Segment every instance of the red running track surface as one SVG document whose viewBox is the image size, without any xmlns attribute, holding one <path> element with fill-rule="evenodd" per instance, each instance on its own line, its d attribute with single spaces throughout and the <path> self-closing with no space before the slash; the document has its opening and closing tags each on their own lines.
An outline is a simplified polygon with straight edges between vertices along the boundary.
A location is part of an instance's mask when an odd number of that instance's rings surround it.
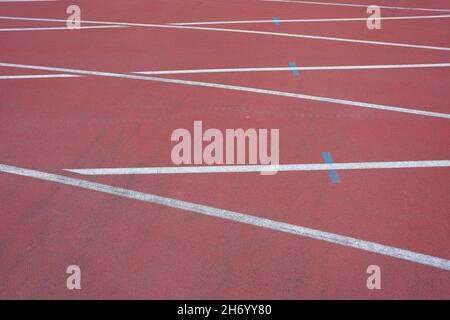
<svg viewBox="0 0 450 320">
<path fill-rule="evenodd" d="M 89 0 L 73 1 L 0 3 L 0 23 L 0 164 L 51 173 L 238 212 L 400 248 L 450 261 L 450 222 L 450 168 L 339 170 L 341 184 L 333 184 L 326 171 L 283 172 L 270 176 L 248 173 L 85 176 L 63 170 L 69 168 L 149 167 L 172 166 L 170 134 L 177 128 L 192 128 L 194 120 L 202 120 L 205 128 L 280 128 L 280 160 L 282 164 L 323 163 L 322 152 L 330 151 L 336 163 L 450 159 L 450 119 L 279 96 L 188 85 L 99 76 L 2 80 L 1 76 L 71 73 L 1 66 L 5 63 L 130 74 L 139 71 L 230 68 L 287 67 L 292 60 L 300 67 L 423 64 L 450 63 L 450 17 L 382 21 L 382 30 L 367 30 L 365 21 L 214 24 L 203 27 L 248 30 L 441 47 L 433 49 L 236 32 L 141 26 L 102 29 L 1 31 L 5 29 L 65 27 L 66 6 L 76 3 L 82 9 L 82 20 L 154 24 L 199 22 L 286 19 L 367 18 L 365 7 L 240 0 L 183 1 L 179 0 Z M 117 298 L 200 299 L 450 299 L 450 270 L 296 235 L 51 182 L 0 172 L 0 299 L 96 299 Z M 450 86 L 449 67 L 303 71 L 296 77 L 291 71 L 210 73 L 154 75 L 160 77 L 265 89 L 449 114 Z M 450 15 L 449 1 L 381 1 L 379 5 L 442 9 L 447 11 L 382 9 L 382 16 Z M 66 267 L 79 264 L 82 271 L 82 290 L 69 291 L 66 287 Z M 366 285 L 368 265 L 379 265 L 382 273 L 382 290 L 369 290 Z M 49 18 L 62 21 L 14 20 L 10 17 Z M 343 3 L 369 5 L 365 0 L 348 0 Z"/>
</svg>

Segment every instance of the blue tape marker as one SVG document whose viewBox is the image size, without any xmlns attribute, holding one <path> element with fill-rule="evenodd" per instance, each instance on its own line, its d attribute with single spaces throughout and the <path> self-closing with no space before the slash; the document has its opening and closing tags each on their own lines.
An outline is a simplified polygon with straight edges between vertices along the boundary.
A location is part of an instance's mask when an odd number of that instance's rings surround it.
<svg viewBox="0 0 450 320">
<path fill-rule="evenodd" d="M 292 62 L 291 60 L 290 65 L 292 68 L 297 68 L 296 63 L 293 61 Z M 299 74 L 299 70 L 293 70 L 293 72 L 294 76 L 298 76 Z"/>
<path fill-rule="evenodd" d="M 279 26 L 280 24 L 279 18 L 275 17 L 273 18 L 275 25 Z"/>
<path fill-rule="evenodd" d="M 341 182 L 340 177 L 337 171 L 335 170 L 329 170 L 328 173 L 333 183 L 339 184 Z M 326 163 L 333 163 L 333 160 L 330 152 L 322 152 L 322 154 L 323 158 Z"/>
</svg>

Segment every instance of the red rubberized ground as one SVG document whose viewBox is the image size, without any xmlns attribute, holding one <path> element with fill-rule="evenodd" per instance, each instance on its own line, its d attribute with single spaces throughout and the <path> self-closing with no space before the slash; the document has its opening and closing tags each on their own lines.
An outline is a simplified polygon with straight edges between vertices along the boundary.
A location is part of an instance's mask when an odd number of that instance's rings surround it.
<svg viewBox="0 0 450 320">
<path fill-rule="evenodd" d="M 280 128 L 280 163 L 322 163 L 322 151 L 330 151 L 335 162 L 355 162 L 450 159 L 450 123 L 447 119 L 254 93 L 130 79 L 90 76 L 73 78 L 27 79 L 0 79 L 0 164 L 32 169 L 221 208 L 401 248 L 450 260 L 450 168 L 426 168 L 340 171 L 341 184 L 333 184 L 326 171 L 281 172 L 270 177 L 252 173 L 96 176 L 81 176 L 62 169 L 83 168 L 172 166 L 170 134 L 177 128 L 192 129 L 194 120 L 202 120 L 204 128 Z M 348 247 L 130 199 L 0 172 L 0 299 L 326 299 L 450 299 L 450 271 Z M 299 66 L 335 66 L 397 64 L 450 63 L 450 51 L 204 30 L 127 27 L 99 29 L 27 31 L 0 31 L 0 62 L 127 74 L 137 71 L 288 66 L 291 60 Z M 450 97 L 450 67 L 441 68 L 305 71 L 294 77 L 292 71 L 155 75 L 161 77 L 259 88 L 448 113 Z M 151 23 L 288 19 L 346 18 L 367 17 L 366 8 L 247 0 L 84 0 L 76 1 L 0 3 L 0 16 L 67 19 L 66 6 L 77 3 L 82 11 L 82 20 Z M 287 23 L 219 24 L 204 27 L 253 30 L 444 47 L 450 47 L 449 18 L 382 21 L 382 30 L 367 30 L 365 21 Z M 378 1 L 378 5 L 450 9 L 449 1 Z M 65 22 L 25 21 L 0 19 L 0 28 L 65 27 Z M 382 290 L 369 290 L 366 285 L 368 265 L 379 265 L 382 272 Z M 82 272 L 82 290 L 66 289 L 68 265 L 80 265 Z M 382 9 L 382 16 L 446 15 L 450 12 Z M 54 74 L 55 72 L 2 66 L 0 76 Z M 363 0 L 348 0 L 343 3 L 373 4 Z"/>
</svg>

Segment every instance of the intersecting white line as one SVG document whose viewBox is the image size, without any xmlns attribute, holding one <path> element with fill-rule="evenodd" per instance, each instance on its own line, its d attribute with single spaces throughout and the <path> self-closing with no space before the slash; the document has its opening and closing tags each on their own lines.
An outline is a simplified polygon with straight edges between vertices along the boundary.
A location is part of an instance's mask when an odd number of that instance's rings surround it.
<svg viewBox="0 0 450 320">
<path fill-rule="evenodd" d="M 43 31 L 60 30 L 64 30 L 71 31 L 81 29 L 96 29 L 117 28 L 126 28 L 127 26 L 112 25 L 109 25 L 105 26 L 81 26 L 74 29 L 71 29 L 67 27 L 35 27 L 15 28 L 4 28 L 0 29 L 0 32 L 10 32 L 29 31 Z"/>
<path fill-rule="evenodd" d="M 138 23 L 122 22 L 100 21 L 92 21 L 87 20 L 79 22 L 86 24 L 99 24 L 106 25 L 104 24 L 141 27 L 160 28 L 184 29 L 191 30 L 214 31 L 235 33 L 252 34 L 282 37 L 288 37 L 317 40 L 334 41 L 348 43 L 354 43 L 374 45 L 399 47 L 421 49 L 450 51 L 450 47 L 445 47 L 422 45 L 409 44 L 392 42 L 376 41 L 344 38 L 310 35 L 285 33 L 240 29 L 216 28 L 207 27 L 191 26 L 186 26 L 166 24 L 154 24 Z M 0 16 L 0 19 L 35 21 L 65 22 L 65 20 L 59 19 L 34 18 L 22 17 Z"/>
<path fill-rule="evenodd" d="M 317 171 L 340 170 L 382 169 L 423 168 L 450 167 L 450 160 L 427 160 L 425 161 L 400 161 L 378 162 L 335 163 L 299 164 L 260 165 L 244 165 L 184 166 L 162 167 L 115 168 L 97 168 L 75 169 L 64 169 L 67 171 L 85 175 L 119 175 L 142 174 L 175 174 L 198 173 L 225 173 L 277 171 L 277 172 L 292 171 Z"/>
<path fill-rule="evenodd" d="M 206 25 L 229 24 L 247 24 L 264 23 L 268 23 L 273 24 L 275 20 L 242 20 L 220 21 L 212 21 L 192 22 L 170 23 L 172 25 L 179 25 L 183 26 L 196 25 Z M 334 22 L 357 21 L 367 21 L 367 16 L 362 18 L 328 18 L 306 19 L 278 19 L 277 22 L 280 23 L 292 23 L 315 22 Z M 450 15 L 433 15 L 429 16 L 404 16 L 382 17 L 376 19 L 378 20 L 406 20 L 429 19 L 433 19 L 450 18 Z"/>
<path fill-rule="evenodd" d="M 295 70 L 304 71 L 318 71 L 341 70 L 366 70 L 389 69 L 403 69 L 426 68 L 445 68 L 450 67 L 450 63 L 431 63 L 427 64 L 404 64 L 382 65 L 361 65 L 339 66 L 327 66 L 283 67 L 263 67 L 241 68 L 202 69 L 193 69 L 171 70 L 143 71 L 132 72 L 136 74 L 153 75 L 189 74 L 220 73 L 249 72 L 266 72 L 289 71 Z M 0 76 L 0 79 L 19 79 L 23 77 L 25 79 L 28 77 L 32 78 L 47 77 L 83 77 L 80 75 L 56 74 L 58 75 L 41 75 L 19 76 Z"/>
<path fill-rule="evenodd" d="M 179 209 L 204 215 L 246 224 L 262 228 L 269 229 L 328 242 L 365 251 L 371 252 L 437 268 L 446 270 L 450 270 L 450 260 L 377 243 L 319 230 L 273 220 L 251 215 L 180 200 L 136 191 L 69 177 L 50 173 L 7 165 L 0 164 L 0 171 L 3 172 L 62 184 L 109 194 Z"/>
<path fill-rule="evenodd" d="M 40 75 L 16 75 L 0 76 L 1 81 L 2 80 L 15 79 L 32 79 L 51 78 L 67 78 L 82 77 L 78 75 L 68 74 L 45 74 L 47 75 L 42 74 Z"/>
<path fill-rule="evenodd" d="M 285 71 L 297 70 L 306 71 L 315 71 L 338 70 L 360 70 L 383 69 L 399 69 L 422 68 L 435 68 L 450 67 L 450 63 L 433 63 L 429 64 L 404 64 L 382 65 L 364 65 L 342 66 L 333 66 L 289 67 L 267 67 L 245 68 L 233 68 L 211 69 L 196 69 L 174 70 L 144 71 L 133 72 L 137 74 L 156 75 L 179 74 L 213 73 L 242 72 L 262 72 Z"/>
<path fill-rule="evenodd" d="M 414 109 L 375 104 L 348 100 L 331 98 L 294 93 L 263 89 L 248 87 L 221 84 L 195 81 L 182 80 L 145 76 L 139 75 L 92 71 L 86 70 L 63 68 L 40 66 L 25 64 L 17 64 L 0 62 L 0 66 L 18 68 L 24 68 L 28 69 L 52 71 L 86 75 L 129 79 L 149 81 L 177 84 L 182 84 L 196 86 L 222 89 L 248 92 L 271 95 L 288 97 L 307 100 L 331 103 L 373 109 L 411 114 L 441 118 L 450 119 L 450 114 Z"/>
</svg>

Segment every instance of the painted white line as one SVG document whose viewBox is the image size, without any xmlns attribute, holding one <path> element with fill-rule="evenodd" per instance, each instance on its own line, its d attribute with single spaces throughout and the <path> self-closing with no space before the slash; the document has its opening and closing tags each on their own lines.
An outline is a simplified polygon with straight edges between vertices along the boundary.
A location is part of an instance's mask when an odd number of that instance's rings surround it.
<svg viewBox="0 0 450 320">
<path fill-rule="evenodd" d="M 128 26 L 108 25 L 106 26 L 82 26 L 78 28 L 74 29 L 72 29 L 65 27 L 41 27 L 21 28 L 6 28 L 0 29 L 0 32 L 21 31 L 37 31 L 58 30 L 69 30 L 69 31 L 81 29 L 94 29 L 115 28 L 124 28 Z"/>
<path fill-rule="evenodd" d="M 375 45 L 388 46 L 409 48 L 422 49 L 435 50 L 450 51 L 450 47 L 443 47 L 423 45 L 408 44 L 402 43 L 389 42 L 377 41 L 363 40 L 344 38 L 321 36 L 308 35 L 300 34 L 282 33 L 272 32 L 268 32 L 252 30 L 238 29 L 215 28 L 197 27 L 188 27 L 191 28 L 196 28 L 196 30 L 206 30 L 239 33 L 264 35 L 284 37 L 288 37 L 308 39 L 319 40 L 333 41 L 342 42 Z"/>
<path fill-rule="evenodd" d="M 247 24 L 264 23 L 268 23 L 273 24 L 275 20 L 271 19 L 272 20 L 248 20 L 216 21 L 193 22 L 171 23 L 169 24 L 173 25 L 189 26 L 192 25 L 206 25 L 229 24 Z M 367 21 L 367 17 L 360 18 L 329 18 L 307 19 L 292 19 L 282 20 L 278 19 L 277 22 L 282 23 L 287 23 L 320 22 L 334 22 L 357 21 Z M 433 19 L 450 18 L 450 15 L 432 15 L 428 16 L 405 16 L 383 17 L 377 18 L 377 20 L 405 20 L 428 19 Z"/>
<path fill-rule="evenodd" d="M 237 68 L 215 69 L 204 69 L 182 70 L 152 71 L 144 71 L 134 72 L 135 74 L 156 75 L 181 74 L 213 73 L 242 72 L 259 72 L 282 71 L 300 70 L 305 71 L 315 71 L 338 70 L 354 70 L 387 69 L 432 68 L 450 67 L 450 63 L 437 63 L 433 64 L 412 64 L 390 65 L 372 65 L 350 66 L 328 66 L 306 67 L 273 67 L 251 68 Z M 22 75 L 0 76 L 0 79 L 17 79 L 50 78 L 61 78 L 84 77 L 80 75 L 66 74 L 52 74 L 48 75 Z"/>
<path fill-rule="evenodd" d="M 363 5 L 365 4 L 349 4 L 341 3 L 327 2 L 305 1 L 282 0 L 262 0 L 260 1 L 271 2 L 283 2 L 287 3 L 308 4 L 323 5 L 336 6 L 357 7 L 361 7 L 366 8 L 372 4 Z M 423 11 L 431 11 L 450 12 L 450 9 L 443 9 L 423 8 L 409 7 L 391 6 L 387 6 L 377 5 L 378 7 L 388 9 L 408 10 Z"/>
<path fill-rule="evenodd" d="M 33 170 L 8 165 L 0 164 L 0 171 L 3 172 L 62 184 L 128 198 L 178 209 L 218 218 L 259 227 L 319 240 L 378 254 L 392 257 L 445 270 L 450 270 L 450 260 L 390 246 L 346 236 L 282 222 L 218 208 L 161 196 L 136 191 L 69 177 Z"/>
<path fill-rule="evenodd" d="M 364 40 L 353 39 L 332 37 L 298 34 L 271 32 L 260 31 L 254 30 L 236 29 L 187 26 L 183 26 L 164 24 L 150 24 L 140 23 L 118 22 L 96 21 L 80 21 L 84 24 L 103 24 L 118 25 L 140 27 L 165 28 L 210 31 L 228 32 L 235 33 L 252 34 L 272 36 L 283 37 L 288 37 L 308 39 L 319 40 L 333 41 L 351 43 L 367 44 L 372 45 L 389 46 L 409 48 L 433 50 L 450 51 L 450 47 L 443 47 L 423 45 L 408 44 L 392 42 L 388 42 Z M 30 18 L 20 17 L 16 17 L 0 16 L 0 19 L 36 21 L 65 22 L 65 20 L 59 19 Z"/>
<path fill-rule="evenodd" d="M 260 165 L 206 166 L 188 166 L 166 167 L 150 167 L 128 168 L 105 168 L 83 169 L 64 169 L 64 170 L 75 173 L 86 175 L 123 175 L 146 174 L 175 174 L 198 173 L 227 173 L 276 171 L 280 172 L 291 171 L 318 171 L 341 170 L 379 169 L 422 168 L 450 167 L 450 160 L 431 160 L 427 161 L 412 161 L 378 162 L 339 163 L 298 164 L 270 165 Z"/>
<path fill-rule="evenodd" d="M 83 77 L 79 75 L 65 74 L 49 74 L 47 75 L 16 75 L 4 76 L 0 76 L 0 80 L 13 79 L 31 79 L 50 78 L 64 78 Z"/>
<path fill-rule="evenodd" d="M 177 84 L 183 84 L 187 85 L 222 89 L 271 95 L 288 97 L 307 100 L 332 103 L 336 104 L 374 109 L 412 114 L 426 116 L 450 119 L 450 114 L 434 112 L 422 110 L 390 106 L 347 100 L 323 97 L 293 93 L 255 88 L 221 84 L 204 82 L 193 81 L 172 79 L 153 77 L 138 75 L 91 71 L 86 70 L 62 68 L 19 64 L 6 63 L 0 62 L 0 66 L 9 67 L 51 71 L 77 74 L 119 78 L 159 82 Z"/>
<path fill-rule="evenodd" d="M 376 69 L 387 69 L 432 68 L 450 67 L 450 63 L 433 63 L 431 64 L 406 64 L 384 65 L 372 65 L 338 66 L 323 66 L 301 67 L 271 67 L 249 68 L 235 68 L 213 69 L 202 69 L 180 70 L 143 71 L 133 72 L 137 74 L 156 75 L 181 74 L 211 73 L 243 72 L 256 72 L 289 71 L 293 70 L 312 71 L 337 70 L 353 70 Z"/>
</svg>

